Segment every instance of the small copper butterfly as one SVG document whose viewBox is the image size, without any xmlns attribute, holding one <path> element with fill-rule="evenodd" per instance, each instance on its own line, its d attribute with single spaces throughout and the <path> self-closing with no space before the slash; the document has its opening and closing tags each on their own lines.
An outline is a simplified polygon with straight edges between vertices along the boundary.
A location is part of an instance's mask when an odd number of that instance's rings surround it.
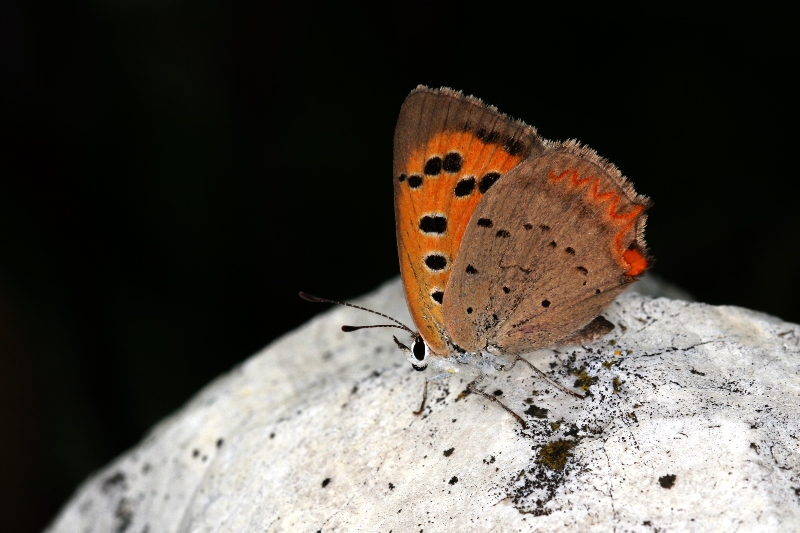
<svg viewBox="0 0 800 533">
<path fill-rule="evenodd" d="M 519 355 L 556 344 L 584 344 L 609 332 L 614 326 L 600 315 L 613 299 L 648 268 L 650 262 L 643 236 L 649 199 L 638 194 L 615 166 L 575 141 L 553 142 L 541 138 L 534 128 L 507 116 L 478 99 L 447 88 L 436 89 L 420 86 L 407 97 L 401 108 L 394 139 L 394 204 L 400 268 L 406 301 L 417 332 L 399 324 L 413 335 L 410 349 L 394 338 L 415 369 L 424 370 L 430 363 L 446 371 L 466 363 L 480 370 L 479 380 L 487 368 L 509 368 L 521 360 L 545 376 Z M 497 401 L 474 387 L 470 390 Z M 511 365 L 502 366 L 503 355 Z M 345 326 L 346 332 L 361 328 Z"/>
</svg>

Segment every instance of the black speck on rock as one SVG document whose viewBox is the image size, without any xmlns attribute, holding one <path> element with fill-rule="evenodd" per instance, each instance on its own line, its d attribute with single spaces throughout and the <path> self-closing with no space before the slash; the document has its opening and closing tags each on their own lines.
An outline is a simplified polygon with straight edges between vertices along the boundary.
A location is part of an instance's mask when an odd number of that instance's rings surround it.
<svg viewBox="0 0 800 533">
<path fill-rule="evenodd" d="M 121 471 L 117 471 L 103 481 L 101 489 L 103 493 L 107 493 L 116 488 L 119 488 L 125 490 L 127 487 L 125 474 Z"/>
<path fill-rule="evenodd" d="M 123 497 L 119 502 L 114 514 L 116 524 L 115 533 L 124 533 L 130 526 L 133 521 L 133 510 L 130 501 Z"/>
<path fill-rule="evenodd" d="M 548 409 L 538 407 L 532 404 L 528 409 L 523 412 L 526 414 L 535 417 L 535 418 L 546 419 L 548 415 Z"/>
<path fill-rule="evenodd" d="M 659 477 L 659 483 L 661 487 L 667 489 L 671 489 L 674 485 L 676 479 L 676 475 L 669 474 L 664 476 Z"/>
</svg>

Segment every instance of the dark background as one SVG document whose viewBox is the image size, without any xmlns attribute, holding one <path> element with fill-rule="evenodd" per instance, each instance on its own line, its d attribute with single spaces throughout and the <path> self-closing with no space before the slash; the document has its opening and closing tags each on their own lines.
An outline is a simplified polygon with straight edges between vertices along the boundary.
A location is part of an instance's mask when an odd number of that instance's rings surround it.
<svg viewBox="0 0 800 533">
<path fill-rule="evenodd" d="M 390 3 L 370 8 L 268 5 L 264 2 L 201 1 L 27 2 L 16 0 L 0 4 L 0 411 L 0 503 L 5 531 L 38 531 L 48 523 L 83 478 L 137 442 L 154 423 L 177 408 L 207 382 L 324 309 L 297 298 L 298 289 L 342 300 L 365 293 L 398 272 L 394 237 L 391 177 L 393 127 L 404 96 L 419 83 L 458 88 L 534 125 L 549 139 L 579 138 L 616 163 L 654 203 L 647 234 L 658 274 L 692 292 L 700 301 L 749 307 L 800 322 L 800 257 L 795 156 L 796 36 L 787 12 L 642 9 L 627 12 L 520 10 L 503 2 L 472 8 L 460 4 Z"/>
</svg>

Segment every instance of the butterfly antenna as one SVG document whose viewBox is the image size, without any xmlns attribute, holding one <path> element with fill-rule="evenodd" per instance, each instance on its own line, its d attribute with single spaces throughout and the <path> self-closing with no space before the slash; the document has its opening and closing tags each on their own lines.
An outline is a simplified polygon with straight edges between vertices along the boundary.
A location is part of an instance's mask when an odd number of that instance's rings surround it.
<svg viewBox="0 0 800 533">
<path fill-rule="evenodd" d="M 374 325 L 360 326 L 356 326 L 342 325 L 342 331 L 346 332 L 350 332 L 362 329 L 392 327 L 405 330 L 409 330 L 405 326 L 401 326 L 393 324 L 387 324 L 383 325 Z"/>
<path fill-rule="evenodd" d="M 413 335 L 414 331 L 399 321 L 387 315 L 364 307 L 349 303 L 323 298 L 317 297 L 301 291 L 298 295 L 303 299 L 311 302 L 322 303 L 328 303 L 341 305 L 350 307 L 369 312 L 386 318 L 396 323 L 397 325 L 391 324 L 383 325 L 361 326 L 342 326 L 342 330 L 346 332 L 357 331 L 355 330 L 380 327 L 393 327 L 407 331 Z"/>
</svg>

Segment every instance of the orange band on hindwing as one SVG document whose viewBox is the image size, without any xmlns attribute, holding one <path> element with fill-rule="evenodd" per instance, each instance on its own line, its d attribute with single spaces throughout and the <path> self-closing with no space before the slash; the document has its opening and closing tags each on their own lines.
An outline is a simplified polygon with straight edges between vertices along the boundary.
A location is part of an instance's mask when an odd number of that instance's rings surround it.
<svg viewBox="0 0 800 533">
<path fill-rule="evenodd" d="M 590 202 L 598 204 L 609 204 L 603 212 L 613 224 L 619 228 L 612 241 L 612 252 L 617 261 L 626 269 L 625 276 L 634 277 L 643 273 L 650 264 L 641 251 L 632 245 L 626 250 L 623 240 L 625 236 L 635 225 L 639 216 L 643 214 L 645 206 L 638 204 L 633 204 L 619 191 L 614 188 L 605 192 L 600 192 L 601 178 L 591 174 L 587 176 L 581 177 L 577 169 L 569 168 L 557 173 L 551 169 L 547 178 L 554 183 L 564 182 L 569 187 L 575 189 L 588 188 L 587 196 Z M 619 207 L 620 201 L 626 201 L 627 211 L 621 212 Z"/>
</svg>

